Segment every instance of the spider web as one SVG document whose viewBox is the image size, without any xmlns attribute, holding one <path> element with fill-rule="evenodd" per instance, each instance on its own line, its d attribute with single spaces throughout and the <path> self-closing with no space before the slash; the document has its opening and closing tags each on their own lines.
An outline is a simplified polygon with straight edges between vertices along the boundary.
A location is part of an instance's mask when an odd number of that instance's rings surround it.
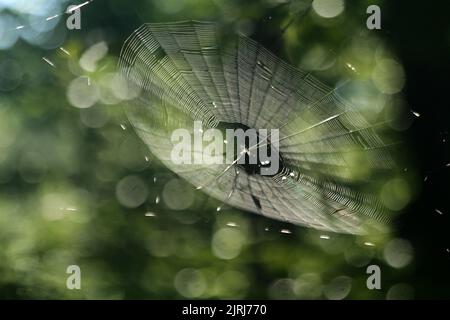
<svg viewBox="0 0 450 320">
<path fill-rule="evenodd" d="M 206 193 L 230 205 L 271 218 L 326 231 L 363 234 L 373 230 L 384 230 L 391 214 L 379 200 L 377 187 L 395 167 L 392 153 L 396 142 L 386 137 L 387 122 L 369 123 L 361 113 L 337 94 L 337 90 L 322 83 L 307 72 L 295 68 L 284 62 L 256 42 L 244 36 L 222 37 L 214 23 L 187 21 L 188 22 L 144 24 L 126 40 L 121 52 L 119 66 L 128 86 L 141 89 L 141 94 L 125 108 L 131 123 L 140 137 L 167 167 Z M 174 164 L 170 157 L 173 145 L 170 139 L 172 131 L 178 128 L 193 129 L 193 120 L 201 120 L 206 128 L 216 127 L 220 122 L 243 124 L 251 128 L 279 129 L 280 139 L 279 149 L 286 167 L 273 177 L 249 174 L 233 165 Z M 351 177 L 357 165 L 368 173 L 361 178 Z"/>
</svg>

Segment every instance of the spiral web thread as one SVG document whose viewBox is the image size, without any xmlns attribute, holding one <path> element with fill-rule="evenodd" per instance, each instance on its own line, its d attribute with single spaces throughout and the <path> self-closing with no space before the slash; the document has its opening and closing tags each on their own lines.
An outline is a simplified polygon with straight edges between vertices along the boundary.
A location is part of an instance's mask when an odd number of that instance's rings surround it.
<svg viewBox="0 0 450 320">
<path fill-rule="evenodd" d="M 391 153 L 396 141 L 389 141 L 384 134 L 387 122 L 369 123 L 357 109 L 339 96 L 336 89 L 326 86 L 309 73 L 293 67 L 279 59 L 255 41 L 243 36 L 237 36 L 230 41 L 222 40 L 214 23 L 187 21 L 186 22 L 146 24 L 137 29 L 125 42 L 120 57 L 119 68 L 129 84 L 141 88 L 143 94 L 126 108 L 131 123 L 145 143 L 169 168 L 207 193 L 233 206 L 279 220 L 327 231 L 362 234 L 372 229 L 383 231 L 391 213 L 379 201 L 377 188 L 381 179 L 396 167 Z M 206 127 L 215 127 L 219 122 L 240 123 L 252 128 L 280 129 L 280 150 L 286 166 L 281 173 L 273 177 L 253 175 L 222 165 L 176 165 L 170 162 L 170 151 L 173 147 L 168 129 L 170 121 L 176 121 L 166 113 L 168 106 L 185 116 L 186 120 L 177 123 L 180 127 L 201 119 Z M 359 180 L 351 177 L 357 165 L 363 166 L 369 173 Z"/>
</svg>

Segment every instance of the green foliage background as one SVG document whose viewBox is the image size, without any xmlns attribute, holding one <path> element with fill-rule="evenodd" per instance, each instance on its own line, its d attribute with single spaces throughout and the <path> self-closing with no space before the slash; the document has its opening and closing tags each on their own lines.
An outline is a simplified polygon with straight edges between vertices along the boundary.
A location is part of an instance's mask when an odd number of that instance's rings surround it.
<svg viewBox="0 0 450 320">
<path fill-rule="evenodd" d="M 364 237 L 328 234 L 329 240 L 321 238 L 325 233 L 280 223 L 227 207 L 217 214 L 218 202 L 192 189 L 193 203 L 187 210 L 170 210 L 171 193 L 163 194 L 166 183 L 178 177 L 161 166 L 130 129 L 122 109 L 124 103 L 106 104 L 100 101 L 88 109 L 74 108 L 67 99 L 67 87 L 74 78 L 84 76 L 96 84 L 109 72 L 114 72 L 122 43 L 131 32 L 145 22 L 196 20 L 217 21 L 225 30 L 246 32 L 294 65 L 312 69 L 321 80 L 332 84 L 344 77 L 369 79 L 374 65 L 373 51 L 378 48 L 382 55 L 396 57 L 383 42 L 383 32 L 370 34 L 365 25 L 367 6 L 375 1 L 347 1 L 344 13 L 334 19 L 322 19 L 302 1 L 164 0 L 114 1 L 96 0 L 81 9 L 81 30 L 66 30 L 64 16 L 45 35 L 46 41 L 31 44 L 19 39 L 15 45 L 0 52 L 0 60 L 19 67 L 19 72 L 2 65 L 0 107 L 0 298 L 111 299 L 218 298 L 329 298 L 350 288 L 347 298 L 362 299 L 385 299 L 391 287 L 391 297 L 409 298 L 430 295 L 429 285 L 415 270 L 416 261 L 409 250 L 405 254 L 413 260 L 400 269 L 386 262 L 385 244 L 397 235 Z M 118 181 L 129 175 L 138 177 L 146 186 L 147 201 L 135 208 L 126 208 L 116 198 Z M 108 45 L 108 54 L 99 61 L 95 71 L 84 71 L 77 62 L 86 50 L 101 40 Z M 368 264 L 379 264 L 382 271 L 382 290 L 368 290 L 366 268 Z M 66 289 L 66 267 L 80 265 L 82 273 L 82 290 Z M 19 11 L 5 9 L 4 13 L 25 19 L 27 15 Z M 95 129 L 85 124 L 101 118 L 106 122 Z M 360 71 L 356 76 L 345 64 L 350 61 Z M 329 59 L 335 60 L 332 69 L 320 69 Z M 69 3 L 64 1 L 54 7 L 64 10 Z M 232 258 L 224 258 L 223 251 L 232 253 Z M 42 56 L 52 61 L 55 67 L 43 61 Z M 14 89 L 6 91 L 7 85 L 15 83 Z M 65 48 L 71 55 L 65 54 L 59 47 Z M 283 34 L 279 30 L 290 24 Z M 280 233 L 287 228 L 291 233 Z"/>
</svg>

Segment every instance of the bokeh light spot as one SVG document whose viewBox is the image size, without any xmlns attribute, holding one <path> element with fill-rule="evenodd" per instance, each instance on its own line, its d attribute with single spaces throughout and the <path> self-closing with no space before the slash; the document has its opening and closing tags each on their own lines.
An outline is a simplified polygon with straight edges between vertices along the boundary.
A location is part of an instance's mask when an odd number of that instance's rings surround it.
<svg viewBox="0 0 450 320">
<path fill-rule="evenodd" d="M 196 298 L 201 296 L 205 291 L 207 287 L 206 279 L 203 273 L 199 270 L 188 268 L 182 270 L 178 272 L 175 278 L 174 283 L 175 287 L 180 294 L 187 298 Z"/>
<path fill-rule="evenodd" d="M 320 16 L 326 18 L 333 18 L 339 15 L 344 11 L 345 5 L 344 1 L 342 0 L 314 0 L 312 4 L 312 6 L 315 12 Z"/>
<path fill-rule="evenodd" d="M 190 207 L 194 200 L 194 191 L 192 187 L 183 180 L 179 179 L 173 179 L 166 183 L 164 187 L 162 196 L 165 204 L 172 210 L 184 210 Z"/>
<path fill-rule="evenodd" d="M 222 228 L 217 231 L 214 235 L 212 241 L 212 250 L 215 255 L 220 258 L 226 260 L 230 260 L 236 258 L 240 253 L 245 241 L 245 239 L 241 231 L 237 229 L 226 228 Z"/>
<path fill-rule="evenodd" d="M 372 79 L 375 85 L 380 92 L 387 94 L 394 94 L 400 92 L 403 88 L 405 81 L 405 74 L 403 68 L 399 63 L 394 60 L 390 59 L 380 59 L 377 63 L 372 73 Z"/>
<path fill-rule="evenodd" d="M 71 105 L 78 108 L 88 108 L 95 104 L 98 100 L 99 96 L 98 90 L 95 84 L 86 77 L 78 77 L 71 81 L 68 87 L 67 92 L 67 97 Z"/>
<path fill-rule="evenodd" d="M 344 276 L 339 276 L 326 285 L 324 289 L 324 295 L 330 300 L 341 300 L 345 298 L 350 293 L 352 285 L 352 280 L 350 277 Z"/>
<path fill-rule="evenodd" d="M 414 289 L 411 285 L 404 283 L 400 283 L 394 285 L 390 287 L 387 293 L 386 298 L 388 300 L 410 300 L 414 299 Z"/>
<path fill-rule="evenodd" d="M 384 259 L 389 265 L 395 268 L 402 268 L 408 265 L 412 261 L 413 257 L 413 248 L 409 241 L 402 239 L 397 238 L 390 241 L 386 246 L 383 252 Z"/>
<path fill-rule="evenodd" d="M 146 201 L 148 194 L 148 190 L 146 184 L 139 177 L 131 175 L 124 178 L 117 184 L 116 189 L 116 195 L 118 200 L 122 205 L 126 207 L 133 208 L 138 207 Z"/>
</svg>

